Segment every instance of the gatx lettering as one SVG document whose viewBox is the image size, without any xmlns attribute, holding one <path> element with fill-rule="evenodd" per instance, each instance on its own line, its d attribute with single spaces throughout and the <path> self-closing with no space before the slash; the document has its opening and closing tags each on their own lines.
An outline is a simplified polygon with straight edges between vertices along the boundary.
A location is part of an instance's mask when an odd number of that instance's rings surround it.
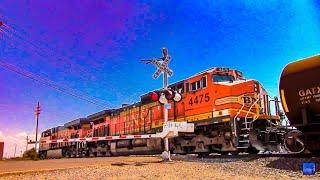
<svg viewBox="0 0 320 180">
<path fill-rule="evenodd" d="M 316 86 L 318 87 L 307 88 L 309 89 L 303 89 L 299 91 L 299 96 L 302 97 L 308 96 L 311 95 L 315 95 L 320 94 L 320 86 Z"/>
</svg>

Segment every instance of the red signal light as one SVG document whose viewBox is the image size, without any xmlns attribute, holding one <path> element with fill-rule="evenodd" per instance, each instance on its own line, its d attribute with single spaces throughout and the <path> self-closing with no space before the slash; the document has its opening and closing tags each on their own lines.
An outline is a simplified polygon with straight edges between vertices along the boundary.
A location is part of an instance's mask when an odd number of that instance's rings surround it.
<svg viewBox="0 0 320 180">
<path fill-rule="evenodd" d="M 0 21 L 0 26 L 3 26 L 4 23 Z"/>
<path fill-rule="evenodd" d="M 155 102 L 156 101 L 158 101 L 159 97 L 159 95 L 155 92 L 150 92 L 149 95 L 150 99 Z"/>
<path fill-rule="evenodd" d="M 172 100 L 173 99 L 175 94 L 173 90 L 169 89 L 167 90 L 165 90 L 164 93 L 167 100 Z"/>
</svg>

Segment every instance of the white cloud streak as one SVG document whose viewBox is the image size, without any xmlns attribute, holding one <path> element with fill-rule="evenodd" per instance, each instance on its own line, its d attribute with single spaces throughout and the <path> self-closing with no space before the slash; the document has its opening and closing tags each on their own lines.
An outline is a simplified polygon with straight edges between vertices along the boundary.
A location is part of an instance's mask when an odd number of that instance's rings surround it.
<svg viewBox="0 0 320 180">
<path fill-rule="evenodd" d="M 4 142 L 4 156 L 5 158 L 16 157 L 22 156 L 23 152 L 26 150 L 27 146 L 27 141 L 26 139 L 28 135 L 28 138 L 33 140 L 35 139 L 35 135 L 29 135 L 32 134 L 24 131 L 19 132 L 15 134 L 4 134 L 4 133 L 0 131 L 0 140 L 1 138 Z M 28 147 L 28 149 L 33 148 L 34 146 L 33 144 L 29 144 Z"/>
</svg>

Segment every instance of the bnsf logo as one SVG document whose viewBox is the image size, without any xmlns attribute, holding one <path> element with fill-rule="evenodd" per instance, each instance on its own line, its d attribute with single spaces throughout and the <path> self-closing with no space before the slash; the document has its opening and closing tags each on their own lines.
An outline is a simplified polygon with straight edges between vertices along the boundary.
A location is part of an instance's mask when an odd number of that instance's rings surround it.
<svg viewBox="0 0 320 180">
<path fill-rule="evenodd" d="M 215 101 L 215 105 L 221 105 L 231 103 L 238 103 L 243 105 L 244 104 L 246 106 L 250 106 L 258 100 L 258 102 L 256 103 L 260 104 L 261 102 L 260 97 L 259 100 L 255 97 L 246 95 L 247 96 L 241 95 L 243 96 L 231 96 L 218 99 Z"/>
<path fill-rule="evenodd" d="M 257 104 L 261 105 L 261 99 L 260 98 L 258 99 L 254 97 L 248 96 L 243 96 L 242 99 L 242 104 L 245 104 L 245 106 L 249 106 L 256 102 L 258 100 Z"/>
</svg>

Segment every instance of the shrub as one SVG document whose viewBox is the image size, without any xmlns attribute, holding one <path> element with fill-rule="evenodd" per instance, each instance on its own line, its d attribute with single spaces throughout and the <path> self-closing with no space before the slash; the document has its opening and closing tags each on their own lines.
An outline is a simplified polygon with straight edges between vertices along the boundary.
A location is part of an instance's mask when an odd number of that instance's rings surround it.
<svg viewBox="0 0 320 180">
<path fill-rule="evenodd" d="M 32 148 L 32 149 L 25 151 L 23 155 L 23 158 L 28 159 L 34 160 L 38 160 L 38 155 L 35 149 L 36 148 Z"/>
</svg>

